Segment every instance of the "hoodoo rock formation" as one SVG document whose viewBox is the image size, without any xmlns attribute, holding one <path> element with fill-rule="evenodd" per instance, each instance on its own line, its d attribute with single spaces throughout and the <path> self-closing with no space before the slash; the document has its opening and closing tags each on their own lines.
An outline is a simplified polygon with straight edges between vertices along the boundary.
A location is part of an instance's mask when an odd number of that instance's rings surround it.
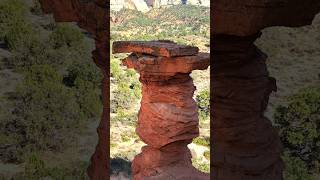
<svg viewBox="0 0 320 180">
<path fill-rule="evenodd" d="M 283 163 L 280 157 L 281 153 L 281 144 L 277 133 L 273 128 L 271 122 L 263 115 L 268 103 L 268 98 L 271 92 L 276 90 L 276 82 L 274 78 L 269 77 L 265 62 L 267 57 L 254 45 L 254 41 L 261 35 L 260 30 L 266 27 L 283 25 L 292 27 L 306 25 L 311 23 L 314 16 L 320 9 L 320 1 L 316 0 L 307 0 L 303 2 L 296 0 L 234 0 L 230 1 L 222 0 L 213 0 L 213 13 L 211 39 L 212 37 L 211 81 L 211 144 L 213 144 L 213 150 L 211 150 L 211 176 L 213 180 L 282 180 Z"/>
<path fill-rule="evenodd" d="M 193 94 L 195 89 L 192 79 L 189 75 L 195 69 L 204 70 L 209 66 L 209 54 L 205 53 L 198 53 L 198 48 L 194 47 L 178 45 L 170 41 L 151 41 L 147 42 L 137 41 L 119 41 L 113 43 L 113 53 L 133 53 L 123 60 L 123 64 L 129 68 L 135 69 L 140 75 L 140 80 L 142 84 L 142 95 L 141 106 L 138 117 L 138 125 L 136 131 L 139 137 L 148 145 L 142 148 L 142 152 L 135 157 L 132 165 L 133 175 L 135 180 L 168 180 L 172 179 L 183 180 L 209 180 L 209 175 L 196 170 L 192 165 L 191 158 L 191 154 L 187 146 L 193 139 L 199 135 L 197 106 L 193 98 Z"/>
<path fill-rule="evenodd" d="M 102 119 L 97 130 L 99 137 L 99 141 L 94 154 L 91 159 L 91 163 L 88 170 L 88 174 L 92 180 L 105 180 L 109 179 L 109 163 L 108 159 L 109 155 L 109 134 L 110 130 L 109 119 L 110 114 L 109 97 L 109 78 L 110 70 L 109 61 L 110 57 L 109 44 L 109 12 L 107 0 L 85 0 L 87 1 L 79 0 L 40 0 L 44 12 L 53 14 L 56 21 L 59 22 L 77 22 L 80 27 L 86 30 L 93 35 L 95 39 L 96 49 L 93 53 L 93 60 L 103 73 L 104 78 L 102 83 L 103 109 Z"/>
</svg>

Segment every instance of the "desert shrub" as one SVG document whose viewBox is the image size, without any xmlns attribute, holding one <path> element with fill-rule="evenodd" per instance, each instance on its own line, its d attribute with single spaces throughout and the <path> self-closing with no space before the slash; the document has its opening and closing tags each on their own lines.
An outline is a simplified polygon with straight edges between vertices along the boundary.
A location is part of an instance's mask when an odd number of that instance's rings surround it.
<svg viewBox="0 0 320 180">
<path fill-rule="evenodd" d="M 75 79 L 75 84 L 74 88 L 77 101 L 77 102 L 80 107 L 80 113 L 82 113 L 85 118 L 95 118 L 100 117 L 102 110 L 102 102 L 100 96 L 100 89 L 97 88 L 94 84 L 89 81 L 86 81 L 82 79 L 77 79 L 76 81 Z"/>
<path fill-rule="evenodd" d="M 118 81 L 118 80 L 122 78 L 120 77 L 124 74 L 122 72 L 124 71 L 120 68 L 119 61 L 114 59 L 115 58 L 112 58 L 110 63 L 110 67 L 111 77 L 112 77 L 114 81 Z"/>
<path fill-rule="evenodd" d="M 25 5 L 21 1 L 17 0 L 11 1 L 6 1 L 0 4 L 0 29 L 2 33 L 1 39 L 5 41 L 9 48 L 12 52 L 13 56 L 10 60 L 10 64 L 17 68 L 28 68 L 35 64 L 50 64 L 54 66 L 60 64 L 62 64 L 65 60 L 64 55 L 65 57 L 66 52 L 56 51 L 47 43 L 45 39 L 41 39 L 39 33 L 39 29 L 33 27 L 29 21 L 25 17 Z"/>
<path fill-rule="evenodd" d="M 93 87 L 98 87 L 101 83 L 102 77 L 101 73 L 99 69 L 93 62 L 89 61 L 82 61 L 78 60 L 80 61 L 74 61 L 67 69 L 68 74 L 67 77 L 69 86 L 74 86 L 76 81 L 79 79 L 82 79 L 80 80 L 91 82 Z"/>
<path fill-rule="evenodd" d="M 21 38 L 13 38 L 18 40 L 15 44 L 13 51 L 13 57 L 11 61 L 14 67 L 27 69 L 34 65 L 47 64 L 57 69 L 64 69 L 69 66 L 75 61 L 86 62 L 92 62 L 91 57 L 90 49 L 84 39 L 84 36 L 79 29 L 67 24 L 60 24 L 55 27 L 53 32 L 51 32 L 49 39 L 41 38 L 38 34 L 35 29 L 31 29 L 30 32 L 20 33 L 10 33 L 13 34 L 17 34 L 13 36 L 17 36 L 20 34 Z M 16 41 L 11 40 L 12 43 Z"/>
<path fill-rule="evenodd" d="M 314 171 L 319 171 L 319 169 L 315 169 L 316 165 L 319 164 L 320 156 L 320 140 L 319 136 L 320 132 L 320 87 L 311 87 L 303 90 L 295 96 L 291 97 L 289 102 L 287 106 L 279 106 L 276 110 L 274 117 L 277 129 L 279 129 L 280 137 L 285 149 L 291 157 L 298 158 L 304 162 L 307 166 L 309 172 Z"/>
<path fill-rule="evenodd" d="M 193 138 L 193 143 L 200 145 L 209 147 L 210 145 L 210 138 L 208 137 L 198 137 L 194 139 Z"/>
<path fill-rule="evenodd" d="M 156 25 L 158 23 L 159 23 L 157 19 L 153 19 L 148 17 L 143 14 L 140 14 L 140 15 L 132 19 L 131 19 L 130 23 L 134 24 L 135 26 L 146 27 Z"/>
<path fill-rule="evenodd" d="M 4 37 L 4 40 L 8 46 L 11 50 L 17 50 L 23 48 L 23 47 L 31 49 L 36 45 L 37 41 L 39 41 L 39 37 L 37 35 L 38 31 L 37 33 L 33 28 L 32 25 L 25 21 L 17 21 L 9 27 L 8 26 L 7 32 Z"/>
<path fill-rule="evenodd" d="M 3 40 L 8 33 L 8 30 L 15 24 L 24 20 L 23 18 L 26 12 L 25 4 L 24 4 L 22 0 L 4 0 L 0 2 L 0 30 L 1 34 L 0 35 L 0 39 L 2 39 Z"/>
<path fill-rule="evenodd" d="M 58 24 L 54 30 L 50 35 L 50 42 L 51 44 L 55 49 L 63 47 L 74 47 L 78 48 L 82 46 L 83 46 L 84 36 L 81 31 L 77 28 L 69 24 L 65 23 L 60 23 L 62 24 Z"/>
<path fill-rule="evenodd" d="M 72 132 L 80 127 L 83 121 L 83 118 L 79 116 L 80 107 L 77 103 L 73 92 L 62 84 L 62 76 L 56 71 L 48 65 L 36 65 L 31 67 L 22 83 L 18 84 L 16 92 L 10 97 L 13 102 L 12 108 L 9 116 L 1 121 L 1 134 L 15 140 L 8 145 L 8 147 L 4 151 L 1 158 L 10 161 L 21 161 L 20 153 L 22 152 L 48 150 L 60 150 L 68 142 L 73 139 Z"/>
<path fill-rule="evenodd" d="M 132 86 L 126 82 L 120 82 L 117 87 L 117 89 L 113 92 L 115 97 L 112 101 L 111 99 L 111 109 L 113 112 L 117 112 L 120 109 L 128 109 L 134 105 L 138 99 L 137 96 L 136 96 Z"/>
<path fill-rule="evenodd" d="M 111 99 L 111 112 L 115 113 L 120 110 L 120 111 L 123 109 L 127 109 L 133 106 L 141 97 L 141 85 L 138 79 L 137 73 L 133 70 L 131 69 L 121 70 L 120 65 L 117 60 L 113 60 L 115 61 L 111 64 L 111 73 L 114 78 L 113 80 L 116 84 L 116 89 L 112 92 L 114 97 L 114 98 Z"/>
<path fill-rule="evenodd" d="M 195 23 L 195 22 L 203 24 L 209 24 L 210 22 L 210 16 L 207 15 L 210 13 L 210 9 L 205 7 L 189 5 L 177 5 L 179 6 L 174 6 L 167 8 L 158 15 L 158 18 L 164 19 L 168 21 L 169 20 L 172 22 L 178 21 L 176 22 L 182 21 L 190 23 Z"/>
<path fill-rule="evenodd" d="M 284 161 L 285 165 L 284 178 L 286 180 L 313 180 L 312 176 L 309 174 L 307 166 L 304 161 L 297 157 L 292 157 L 287 153 L 285 153 L 283 157 L 282 157 Z"/>
<path fill-rule="evenodd" d="M 120 122 L 127 125 L 134 125 L 132 126 L 136 125 L 137 117 L 137 112 L 129 112 L 122 109 L 118 109 L 116 113 L 116 116 L 115 116 L 110 119 L 114 122 Z"/>
<path fill-rule="evenodd" d="M 16 49 L 12 50 L 13 57 L 10 60 L 10 64 L 14 66 L 17 69 L 21 70 L 25 70 L 29 69 L 32 65 L 49 64 L 53 66 L 55 66 L 59 65 L 63 63 L 63 54 L 58 52 L 55 52 L 47 48 L 46 44 L 39 39 L 39 37 L 33 37 L 35 38 L 28 40 L 28 45 L 24 46 L 18 46 Z"/>
<path fill-rule="evenodd" d="M 33 28 L 31 24 L 26 21 L 25 17 L 26 11 L 26 7 L 22 0 L 6 0 L 0 3 L 0 29 L 1 33 L 0 38 L 6 42 L 8 46 L 11 50 L 15 50 L 23 48 L 33 49 L 38 39 L 37 32 Z"/>
<path fill-rule="evenodd" d="M 202 29 L 206 29 L 205 33 L 206 32 L 209 31 L 210 18 L 209 14 L 210 12 L 209 8 L 202 7 L 196 6 L 185 5 L 181 5 L 179 6 L 175 6 L 167 8 L 161 13 L 157 16 L 157 19 L 159 19 L 164 22 L 178 22 L 172 26 L 170 27 L 174 27 L 178 29 L 179 29 L 178 33 L 184 30 L 185 30 L 186 27 L 190 28 L 190 29 L 186 31 L 184 35 L 190 34 L 199 35 L 205 35 L 207 34 L 203 34 Z"/>
<path fill-rule="evenodd" d="M 199 119 L 202 120 L 207 120 L 210 114 L 210 94 L 208 90 L 204 90 L 200 92 L 199 93 L 196 97 L 196 101 L 198 106 Z"/>
<path fill-rule="evenodd" d="M 194 6 L 184 5 L 186 6 L 175 6 L 158 10 L 158 9 L 152 10 L 146 14 L 140 13 L 132 13 L 128 19 L 122 21 L 122 23 L 112 24 L 112 31 L 126 31 L 129 29 L 135 29 L 135 32 L 129 32 L 135 36 L 121 37 L 121 39 L 130 39 L 149 40 L 162 39 L 166 39 L 176 37 L 180 37 L 190 35 L 199 35 L 204 37 L 209 38 L 209 22 L 210 24 L 209 8 Z M 123 16 L 124 16 L 131 12 L 127 10 L 124 10 L 117 13 L 113 13 L 115 17 L 120 17 L 117 19 L 124 19 Z M 119 40 L 119 35 L 122 33 L 117 33 L 117 37 Z"/>
<path fill-rule="evenodd" d="M 204 153 L 204 157 L 208 160 L 210 160 L 210 149 L 209 151 L 205 151 Z"/>
<path fill-rule="evenodd" d="M 42 15 L 42 10 L 41 5 L 39 1 L 40 0 L 33 0 L 33 5 L 30 10 L 33 14 L 38 15 Z"/>
<path fill-rule="evenodd" d="M 67 69 L 68 74 L 64 79 L 65 84 L 73 89 L 77 100 L 78 105 L 80 106 L 80 112 L 84 118 L 96 118 L 100 116 L 102 108 L 102 102 L 100 97 L 101 91 L 100 87 L 102 78 L 100 70 L 95 66 L 93 62 L 87 61 L 88 62 L 74 61 Z"/>
<path fill-rule="evenodd" d="M 63 56 L 64 65 L 69 67 L 70 63 L 71 63 L 75 61 L 80 62 L 78 61 L 85 62 L 92 62 L 91 51 L 90 46 L 89 48 L 88 44 L 85 39 L 85 35 L 80 31 L 80 29 L 71 24 L 63 23 L 57 25 L 56 26 L 52 32 L 49 37 L 49 43 L 48 43 L 52 49 L 56 52 L 60 52 Z"/>
<path fill-rule="evenodd" d="M 39 153 L 32 153 L 30 154 L 29 154 L 26 160 L 24 173 L 17 174 L 15 178 L 14 176 L 14 179 L 19 180 L 30 179 L 35 180 L 48 179 L 46 178 L 57 180 L 77 179 L 78 180 L 87 180 L 88 178 L 86 174 L 86 171 L 88 164 L 87 162 L 77 162 L 70 167 L 48 167 L 44 161 L 40 156 Z"/>
<path fill-rule="evenodd" d="M 195 167 L 199 170 L 206 173 L 210 173 L 210 164 L 207 164 L 202 162 L 198 159 L 192 159 L 192 163 L 194 167 Z"/>
</svg>

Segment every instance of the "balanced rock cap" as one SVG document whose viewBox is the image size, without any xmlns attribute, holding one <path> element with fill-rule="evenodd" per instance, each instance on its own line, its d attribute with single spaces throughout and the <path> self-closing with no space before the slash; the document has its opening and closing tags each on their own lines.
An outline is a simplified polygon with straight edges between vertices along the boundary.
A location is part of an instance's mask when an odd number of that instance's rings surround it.
<svg viewBox="0 0 320 180">
<path fill-rule="evenodd" d="M 160 40 L 158 41 L 117 41 L 113 43 L 113 53 L 138 53 L 151 55 L 161 57 L 170 57 L 185 56 L 189 56 L 198 54 L 200 48 L 196 47 L 183 45 L 180 45 L 172 41 L 164 40 Z"/>
</svg>

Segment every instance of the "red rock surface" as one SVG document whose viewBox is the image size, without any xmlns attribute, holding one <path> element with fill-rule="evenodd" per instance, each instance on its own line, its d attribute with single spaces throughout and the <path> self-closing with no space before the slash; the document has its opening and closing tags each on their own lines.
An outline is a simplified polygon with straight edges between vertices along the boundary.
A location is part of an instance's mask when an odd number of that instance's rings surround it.
<svg viewBox="0 0 320 180">
<path fill-rule="evenodd" d="M 109 14 L 107 0 L 93 0 L 89 1 L 75 0 L 39 0 L 45 13 L 53 13 L 53 14 L 57 22 L 68 22 L 73 21 L 77 22 L 79 26 L 94 35 L 96 47 L 96 50 L 92 53 L 94 62 L 100 67 L 104 75 L 102 92 L 103 98 L 103 107 L 104 105 L 102 119 L 97 130 L 99 137 L 99 141 L 95 152 L 92 157 L 90 166 L 88 170 L 88 174 L 92 180 L 105 180 L 109 179 L 109 163 L 108 159 L 109 155 L 109 134 L 110 130 L 109 119 L 110 114 L 109 107 L 109 78 L 110 71 L 109 64 L 109 31 L 108 26 Z"/>
<path fill-rule="evenodd" d="M 214 67 L 216 67 L 212 75 L 211 88 L 213 91 L 213 100 L 212 119 L 211 124 L 213 136 L 213 145 L 212 164 L 214 179 L 223 180 L 240 180 L 244 179 L 257 180 L 265 179 L 268 180 L 282 180 L 282 174 L 283 164 L 280 157 L 281 151 L 280 140 L 271 123 L 263 114 L 268 102 L 269 94 L 276 89 L 275 80 L 269 77 L 265 62 L 266 56 L 254 46 L 253 40 L 259 36 L 253 36 L 244 38 L 234 37 L 228 40 L 224 37 L 215 36 L 215 42 L 216 46 L 213 47 L 215 53 L 219 54 L 215 59 Z M 221 44 L 229 49 L 221 48 Z"/>
<path fill-rule="evenodd" d="M 123 60 L 123 64 L 130 68 L 134 68 L 140 75 L 140 80 L 142 84 L 142 96 L 141 105 L 138 117 L 138 124 L 136 131 L 139 136 L 148 146 L 143 147 L 141 153 L 135 157 L 132 165 L 134 180 L 166 180 L 173 179 L 184 180 L 188 179 L 197 180 L 204 180 L 209 179 L 209 175 L 196 170 L 192 165 L 190 150 L 186 147 L 195 137 L 199 136 L 199 130 L 198 126 L 199 122 L 197 108 L 197 106 L 193 98 L 193 94 L 196 89 L 189 74 L 196 69 L 206 69 L 209 65 L 209 54 L 203 53 L 196 54 L 192 56 L 166 57 L 160 57 L 148 55 L 132 54 Z M 156 46 L 158 42 L 153 41 L 151 42 L 145 42 L 150 48 Z M 144 42 L 139 43 L 143 46 Z M 167 47 L 162 44 L 164 49 Z"/>
<path fill-rule="evenodd" d="M 184 56 L 196 55 L 199 51 L 199 48 L 190 46 L 180 45 L 173 42 L 171 41 L 164 40 L 160 41 L 147 41 L 149 42 L 143 41 L 118 41 L 113 43 L 113 53 L 130 53 L 130 52 L 147 54 L 157 56 L 167 57 Z"/>
<path fill-rule="evenodd" d="M 213 14 L 213 24 L 214 28 L 212 28 L 213 34 L 223 34 L 243 36 L 251 35 L 257 33 L 263 28 L 273 26 L 288 26 L 293 27 L 311 24 L 315 14 L 320 11 L 320 0 L 303 0 L 305 1 L 297 0 L 249 0 L 213 0 L 213 4 L 212 8 Z"/>
<path fill-rule="evenodd" d="M 265 62 L 267 57 L 254 45 L 254 41 L 261 35 L 260 30 L 266 27 L 275 26 L 298 26 L 310 24 L 315 15 L 320 9 L 320 1 L 316 0 L 307 0 L 303 2 L 296 0 L 232 0 L 228 1 L 222 0 L 214 0 L 212 28 L 211 36 L 212 40 L 211 84 L 211 143 L 214 149 L 211 153 L 211 177 L 215 180 L 282 180 L 283 163 L 281 159 L 281 143 L 277 133 L 273 128 L 271 123 L 264 115 L 264 111 L 267 106 L 270 93 L 276 90 L 276 82 L 274 78 L 269 77 Z"/>
<path fill-rule="evenodd" d="M 129 68 L 133 68 L 139 72 L 141 80 L 155 81 L 159 81 L 161 77 L 163 80 L 167 79 L 171 79 L 175 75 L 179 73 L 190 73 L 191 71 L 196 69 L 201 70 L 207 69 L 209 65 L 209 53 L 200 53 L 193 56 L 185 56 L 168 58 L 166 57 L 158 57 L 147 55 L 143 55 L 131 54 L 130 56 L 123 60 L 123 64 Z"/>
</svg>

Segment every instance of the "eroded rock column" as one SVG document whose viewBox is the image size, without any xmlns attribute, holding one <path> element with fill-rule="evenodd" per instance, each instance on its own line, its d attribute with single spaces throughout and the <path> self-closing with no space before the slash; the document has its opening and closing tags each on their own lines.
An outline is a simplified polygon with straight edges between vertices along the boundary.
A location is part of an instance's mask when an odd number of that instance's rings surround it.
<svg viewBox="0 0 320 180">
<path fill-rule="evenodd" d="M 213 144 L 213 150 L 211 150 L 211 170 L 213 180 L 282 180 L 283 164 L 281 160 L 281 147 L 279 138 L 271 123 L 263 114 L 267 106 L 270 93 L 276 90 L 276 84 L 275 79 L 269 77 L 265 62 L 267 56 L 263 53 L 254 45 L 254 41 L 260 36 L 260 31 L 264 28 L 274 26 L 282 26 L 297 27 L 310 24 L 315 14 L 319 12 L 320 8 L 320 1 L 316 0 L 307 0 L 302 3 L 298 0 L 234 0 L 230 1 L 222 0 L 213 0 L 213 13 L 211 29 L 211 51 L 212 55 L 211 64 L 211 117 L 211 144 Z"/>
<path fill-rule="evenodd" d="M 130 56 L 123 60 L 123 64 L 130 68 L 134 68 L 140 75 L 140 80 L 142 84 L 142 95 L 141 106 L 138 117 L 138 123 L 136 132 L 139 136 L 147 145 L 142 148 L 142 152 L 135 157 L 132 165 L 133 175 L 135 180 L 147 179 L 154 180 L 162 180 L 179 179 L 184 180 L 188 179 L 197 180 L 202 180 L 209 179 L 209 175 L 196 170 L 192 165 L 191 158 L 191 154 L 187 146 L 195 137 L 199 136 L 197 105 L 193 98 L 193 94 L 196 89 L 190 76 L 191 70 L 200 69 L 206 69 L 209 65 L 209 54 L 202 53 L 198 53 L 198 48 L 178 45 L 172 42 L 166 41 L 154 41 L 150 42 L 115 42 L 113 46 L 113 53 L 133 52 Z"/>
<path fill-rule="evenodd" d="M 215 36 L 214 53 L 216 53 L 212 80 L 213 100 L 212 98 L 213 108 L 213 121 L 211 121 L 214 140 L 212 168 L 213 166 L 214 179 L 221 180 L 281 180 L 283 165 L 280 157 L 281 151 L 281 147 L 280 140 L 270 121 L 263 115 L 268 103 L 269 94 L 276 89 L 275 79 L 269 77 L 265 62 L 266 56 L 253 43 L 259 34 L 245 37 L 223 36 Z"/>
</svg>

